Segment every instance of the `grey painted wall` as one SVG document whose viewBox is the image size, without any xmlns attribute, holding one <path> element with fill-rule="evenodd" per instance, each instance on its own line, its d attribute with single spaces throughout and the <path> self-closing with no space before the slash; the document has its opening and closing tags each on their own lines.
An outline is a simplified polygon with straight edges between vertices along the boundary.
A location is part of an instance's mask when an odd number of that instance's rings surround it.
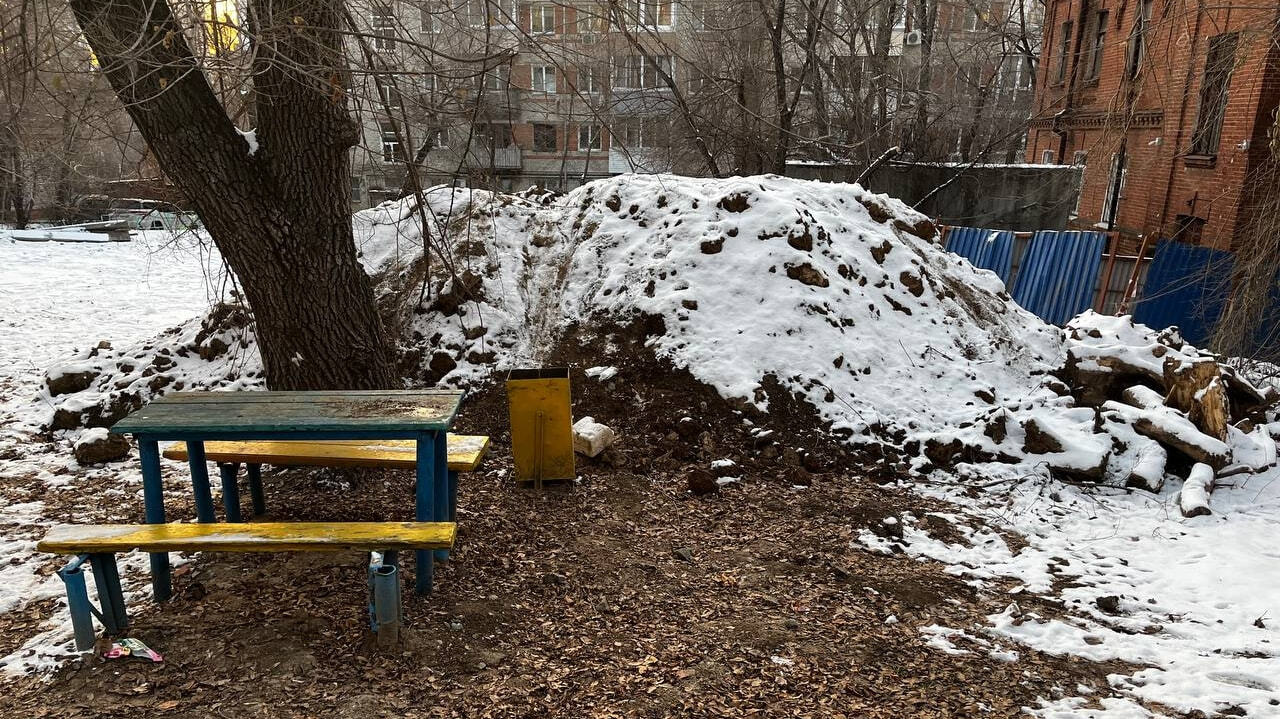
<svg viewBox="0 0 1280 719">
<path fill-rule="evenodd" d="M 870 191 L 889 195 L 913 206 L 938 186 L 949 183 L 916 209 L 944 224 L 1024 231 L 1066 229 L 1069 217 L 1076 203 L 1081 168 L 1067 165 L 1008 165 L 922 164 L 890 162 L 877 169 L 864 183 Z M 844 165 L 792 164 L 787 167 L 789 176 L 832 182 L 851 182 L 861 174 L 863 166 Z"/>
</svg>

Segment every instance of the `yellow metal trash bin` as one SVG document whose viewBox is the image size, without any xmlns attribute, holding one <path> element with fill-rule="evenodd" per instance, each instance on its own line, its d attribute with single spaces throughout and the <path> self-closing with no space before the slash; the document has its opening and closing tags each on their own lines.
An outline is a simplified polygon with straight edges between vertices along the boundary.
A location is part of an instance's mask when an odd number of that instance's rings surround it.
<svg viewBox="0 0 1280 719">
<path fill-rule="evenodd" d="M 512 448 L 517 480 L 532 480 L 539 490 L 544 480 L 572 480 L 575 475 L 568 368 L 547 368 L 543 369 L 520 369 L 509 371 L 507 382 Z"/>
</svg>

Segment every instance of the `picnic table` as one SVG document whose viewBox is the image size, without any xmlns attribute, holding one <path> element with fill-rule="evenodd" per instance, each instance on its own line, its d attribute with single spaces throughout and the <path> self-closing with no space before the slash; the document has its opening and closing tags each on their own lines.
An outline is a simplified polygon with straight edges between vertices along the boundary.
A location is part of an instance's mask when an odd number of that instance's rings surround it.
<svg viewBox="0 0 1280 719">
<path fill-rule="evenodd" d="M 135 436 L 141 460 L 146 524 L 166 523 L 160 467 L 159 441 L 182 441 L 187 447 L 198 522 L 216 522 L 204 446 L 205 441 L 268 440 L 414 440 L 416 444 L 416 521 L 448 521 L 449 504 L 446 437 L 465 393 L 459 391 L 439 390 L 413 391 L 330 391 L 174 392 L 154 401 L 116 423 L 111 431 Z M 164 601 L 172 596 L 168 553 L 151 553 L 152 587 L 157 600 Z M 416 588 L 421 594 L 431 591 L 434 558 L 432 550 L 418 550 L 417 555 Z"/>
</svg>

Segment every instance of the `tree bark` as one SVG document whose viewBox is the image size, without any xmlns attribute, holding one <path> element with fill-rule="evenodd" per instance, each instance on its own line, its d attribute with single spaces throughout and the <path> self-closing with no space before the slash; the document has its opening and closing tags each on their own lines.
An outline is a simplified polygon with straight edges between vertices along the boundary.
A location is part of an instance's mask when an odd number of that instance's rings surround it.
<svg viewBox="0 0 1280 719">
<path fill-rule="evenodd" d="M 389 338 L 376 308 L 370 281 L 357 261 L 349 213 L 349 150 L 357 141 L 359 128 L 347 110 L 344 83 L 347 72 L 342 52 L 340 0 L 250 1 L 248 10 L 256 48 L 253 70 L 258 150 L 251 154 L 193 55 L 167 2 L 152 0 L 70 0 L 71 7 L 106 76 L 162 168 L 191 201 L 228 264 L 240 280 L 256 320 L 258 344 L 271 389 L 384 389 L 396 385 Z"/>
</svg>

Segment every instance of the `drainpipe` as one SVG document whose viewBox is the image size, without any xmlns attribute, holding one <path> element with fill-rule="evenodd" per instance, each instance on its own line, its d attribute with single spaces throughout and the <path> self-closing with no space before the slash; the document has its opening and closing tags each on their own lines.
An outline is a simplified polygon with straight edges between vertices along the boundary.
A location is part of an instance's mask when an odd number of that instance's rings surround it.
<svg viewBox="0 0 1280 719">
<path fill-rule="evenodd" d="M 1110 179 L 1111 191 L 1109 200 L 1108 215 L 1105 219 L 1107 232 L 1113 232 L 1115 228 L 1115 222 L 1118 211 L 1118 206 L 1127 158 L 1127 135 L 1122 136 L 1117 155 L 1114 173 Z"/>
</svg>

